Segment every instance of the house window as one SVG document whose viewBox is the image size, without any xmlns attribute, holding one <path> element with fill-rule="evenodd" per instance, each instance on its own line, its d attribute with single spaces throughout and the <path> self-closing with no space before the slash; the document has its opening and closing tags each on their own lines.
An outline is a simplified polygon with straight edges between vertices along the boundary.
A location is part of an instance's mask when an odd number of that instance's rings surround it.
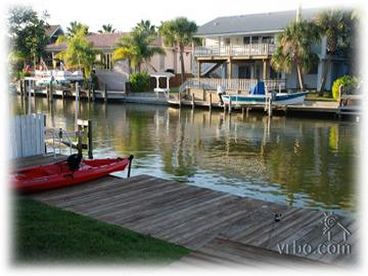
<svg viewBox="0 0 368 276">
<path fill-rule="evenodd" d="M 248 35 L 247 37 L 243 37 L 243 44 L 247 45 L 250 44 L 250 38 Z"/>
<path fill-rule="evenodd" d="M 230 45 L 230 38 L 225 38 L 224 43 L 226 45 Z"/>
<path fill-rule="evenodd" d="M 273 44 L 274 44 L 274 37 L 272 36 L 263 36 L 262 39 L 262 43 Z"/>
<path fill-rule="evenodd" d="M 308 70 L 308 74 L 318 74 L 318 66 L 319 64 L 318 63 L 320 62 L 316 61 L 314 62 L 313 62 L 311 67 L 309 71 Z"/>
<path fill-rule="evenodd" d="M 270 79 L 281 79 L 282 77 L 282 76 L 281 72 L 275 71 L 272 67 L 271 65 L 270 70 Z"/>
<path fill-rule="evenodd" d="M 259 43 L 259 36 L 252 36 L 252 43 L 255 44 Z"/>
</svg>

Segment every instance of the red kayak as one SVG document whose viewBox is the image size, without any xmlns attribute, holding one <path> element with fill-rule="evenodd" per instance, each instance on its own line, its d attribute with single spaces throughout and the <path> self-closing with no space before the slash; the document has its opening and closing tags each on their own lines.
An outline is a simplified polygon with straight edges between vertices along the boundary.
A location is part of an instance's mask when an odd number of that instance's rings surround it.
<svg viewBox="0 0 368 276">
<path fill-rule="evenodd" d="M 107 175 L 113 172 L 124 170 L 128 165 L 130 161 L 129 158 L 118 158 L 114 159 L 106 159 L 84 160 L 81 161 L 77 169 L 71 169 L 71 168 L 67 161 L 62 161 L 51 164 L 23 169 L 15 172 L 12 176 L 13 187 L 18 191 L 23 192 L 33 192 L 69 186 L 74 185 L 99 178 Z"/>
</svg>

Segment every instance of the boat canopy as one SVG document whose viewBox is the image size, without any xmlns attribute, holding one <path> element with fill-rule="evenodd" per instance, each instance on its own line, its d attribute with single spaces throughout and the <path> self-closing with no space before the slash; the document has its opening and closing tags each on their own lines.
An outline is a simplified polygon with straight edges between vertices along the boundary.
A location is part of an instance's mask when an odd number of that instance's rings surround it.
<svg viewBox="0 0 368 276">
<path fill-rule="evenodd" d="M 257 84 L 250 89 L 250 94 L 253 95 L 265 95 L 265 85 L 263 81 L 258 81 Z"/>
</svg>

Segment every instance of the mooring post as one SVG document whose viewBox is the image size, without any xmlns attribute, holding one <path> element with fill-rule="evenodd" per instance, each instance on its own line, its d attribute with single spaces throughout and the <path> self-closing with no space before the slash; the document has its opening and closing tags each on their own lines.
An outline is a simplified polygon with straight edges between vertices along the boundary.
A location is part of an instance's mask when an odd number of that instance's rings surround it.
<svg viewBox="0 0 368 276">
<path fill-rule="evenodd" d="M 78 121 L 79 105 L 79 85 L 77 81 L 75 84 L 75 122 L 77 130 L 78 130 Z"/>
<path fill-rule="evenodd" d="M 52 103 L 53 101 L 53 77 L 51 77 L 49 90 L 50 96 L 49 94 L 50 100 Z"/>
<path fill-rule="evenodd" d="M 88 157 L 89 159 L 93 159 L 93 138 L 92 134 L 93 136 L 92 127 L 92 120 L 89 119 L 88 122 Z"/>
<path fill-rule="evenodd" d="M 44 125 L 43 123 L 44 130 L 46 130 L 46 114 L 43 114 L 43 118 L 44 122 L 43 121 Z M 44 144 L 44 153 L 47 154 L 47 144 L 45 139 Z"/>
<path fill-rule="evenodd" d="M 26 86 L 27 90 L 25 91 L 28 91 L 28 114 L 31 114 L 31 108 L 32 110 L 31 104 L 32 106 L 31 101 L 31 89 L 29 85 L 28 84 L 28 80 Z"/>
<path fill-rule="evenodd" d="M 232 103 L 231 96 L 229 96 L 229 100 L 228 113 L 231 114 L 232 110 Z"/>
<path fill-rule="evenodd" d="M 195 106 L 195 96 L 193 92 L 192 94 L 192 107 L 194 110 Z"/>
<path fill-rule="evenodd" d="M 77 142 L 77 146 L 78 154 L 81 155 L 82 155 L 82 146 L 83 148 L 82 143 L 82 126 L 78 125 L 77 135 L 78 139 Z"/>
<path fill-rule="evenodd" d="M 269 100 L 268 111 L 268 116 L 271 117 L 272 117 L 272 96 Z"/>
<path fill-rule="evenodd" d="M 209 111 L 211 111 L 212 105 L 212 93 L 209 93 Z"/>
<path fill-rule="evenodd" d="M 89 87 L 88 90 L 88 102 L 92 101 L 91 100 L 91 87 Z"/>
<path fill-rule="evenodd" d="M 107 91 L 107 87 L 105 83 L 104 86 L 104 100 L 106 103 L 108 98 Z"/>
<path fill-rule="evenodd" d="M 95 87 L 93 81 L 92 84 L 92 101 L 95 101 Z"/>
<path fill-rule="evenodd" d="M 181 93 L 179 90 L 178 94 L 178 98 L 179 108 L 181 108 Z"/>
<path fill-rule="evenodd" d="M 127 177 L 130 178 L 131 170 L 132 163 L 134 156 L 135 155 L 131 155 L 128 157 L 129 161 L 128 168 Z"/>
<path fill-rule="evenodd" d="M 24 91 L 23 80 L 21 80 L 23 79 L 19 80 L 20 94 L 22 98 L 24 95 Z"/>
</svg>

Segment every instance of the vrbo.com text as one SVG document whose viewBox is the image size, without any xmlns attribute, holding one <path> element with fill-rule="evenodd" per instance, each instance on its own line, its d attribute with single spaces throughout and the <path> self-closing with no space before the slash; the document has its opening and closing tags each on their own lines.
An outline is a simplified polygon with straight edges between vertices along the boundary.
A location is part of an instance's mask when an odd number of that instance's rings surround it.
<svg viewBox="0 0 368 276">
<path fill-rule="evenodd" d="M 308 243 L 297 243 L 297 241 L 293 241 L 291 244 L 287 243 L 283 244 L 278 243 L 277 248 L 280 254 L 295 254 L 302 255 L 319 254 L 323 255 L 327 254 L 332 255 L 346 255 L 351 254 L 351 244 L 345 243 L 330 243 L 332 242 L 317 244 L 319 245 L 313 246 Z"/>
</svg>

